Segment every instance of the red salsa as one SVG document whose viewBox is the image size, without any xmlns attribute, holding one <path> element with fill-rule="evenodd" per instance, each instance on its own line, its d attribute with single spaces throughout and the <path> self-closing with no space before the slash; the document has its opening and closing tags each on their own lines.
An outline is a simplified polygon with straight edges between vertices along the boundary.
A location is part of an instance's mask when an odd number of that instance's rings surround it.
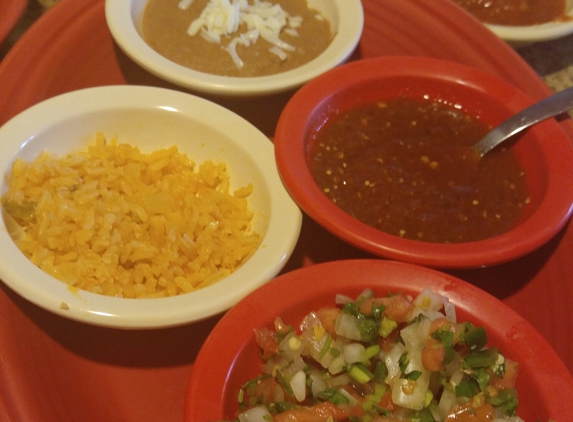
<svg viewBox="0 0 573 422">
<path fill-rule="evenodd" d="M 480 20 L 487 23 L 493 24 L 517 26 L 534 25 L 548 22 L 568 19 L 566 15 L 566 0 L 458 0 L 452 0 L 457 4 Z"/>
<path fill-rule="evenodd" d="M 514 155 L 506 148 L 498 147 L 479 160 L 468 148 L 484 136 L 491 128 L 453 106 L 429 100 L 399 98 L 353 109 L 330 119 L 316 135 L 309 165 L 314 178 L 325 195 L 344 211 L 364 223 L 382 231 L 409 239 L 441 243 L 460 243 L 489 238 L 504 233 L 513 227 L 529 200 L 524 173 Z"/>
</svg>

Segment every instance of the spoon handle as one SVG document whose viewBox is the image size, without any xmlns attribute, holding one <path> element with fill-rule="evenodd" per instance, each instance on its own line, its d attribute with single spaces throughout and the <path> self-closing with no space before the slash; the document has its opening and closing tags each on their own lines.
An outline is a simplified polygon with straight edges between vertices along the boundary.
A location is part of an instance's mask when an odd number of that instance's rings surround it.
<svg viewBox="0 0 573 422">
<path fill-rule="evenodd" d="M 573 108 L 573 87 L 569 87 L 544 99 L 525 109 L 508 119 L 495 128 L 477 143 L 473 147 L 482 157 L 489 151 L 503 141 L 526 128 L 543 120 L 560 114 Z"/>
</svg>

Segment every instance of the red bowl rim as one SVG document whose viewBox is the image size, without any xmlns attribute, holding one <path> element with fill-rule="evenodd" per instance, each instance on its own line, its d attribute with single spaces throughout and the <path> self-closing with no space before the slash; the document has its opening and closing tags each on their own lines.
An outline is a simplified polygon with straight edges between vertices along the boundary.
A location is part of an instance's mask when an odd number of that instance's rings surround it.
<svg viewBox="0 0 573 422">
<path fill-rule="evenodd" d="M 547 174 L 547 190 L 539 207 L 526 221 L 500 236 L 476 242 L 455 244 L 439 244 L 406 239 L 382 232 L 356 220 L 340 209 L 327 198 L 316 185 L 305 161 L 305 135 L 309 126 L 308 117 L 329 98 L 356 85 L 382 78 L 397 77 L 428 78 L 467 86 L 485 93 L 505 92 L 506 107 L 514 113 L 532 104 L 534 100 L 517 88 L 500 78 L 465 65 L 434 58 L 401 56 L 397 57 L 381 57 L 351 62 L 334 69 L 313 80 L 299 90 L 287 104 L 280 117 L 275 134 L 275 155 L 279 172 L 286 189 L 305 213 L 330 232 L 356 247 L 379 256 L 439 268 L 474 268 L 498 264 L 516 259 L 536 249 L 546 243 L 565 225 L 573 210 L 573 145 L 554 119 L 547 120 L 529 129 L 528 134 L 543 152 L 551 172 Z M 542 142 L 540 133 L 552 142 Z"/>
</svg>

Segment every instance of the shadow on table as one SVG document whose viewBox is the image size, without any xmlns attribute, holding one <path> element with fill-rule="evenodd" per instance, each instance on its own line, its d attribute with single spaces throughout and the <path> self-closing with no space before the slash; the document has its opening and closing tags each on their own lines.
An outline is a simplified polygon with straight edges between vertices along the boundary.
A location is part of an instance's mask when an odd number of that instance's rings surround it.
<svg viewBox="0 0 573 422">
<path fill-rule="evenodd" d="M 96 362 L 125 367 L 145 367 L 156 368 L 183 365 L 194 362 L 201 346 L 220 317 L 214 317 L 195 323 L 172 328 L 145 330 L 127 330 L 95 326 L 67 319 L 51 313 L 27 301 L 0 282 L 1 290 L 0 295 L 5 295 L 21 312 L 12 312 L 12 322 L 20 338 L 12 340 L 22 343 L 36 341 L 46 344 L 41 339 L 43 332 L 62 347 L 75 354 Z"/>
<path fill-rule="evenodd" d="M 12 330 L 18 337 L 15 341 L 21 344 L 28 342 L 45 343 L 44 334 L 70 352 L 96 362 L 125 367 L 145 367 L 156 368 L 192 364 L 205 340 L 221 316 L 216 316 L 203 321 L 173 328 L 146 330 L 126 330 L 94 326 L 64 318 L 44 310 L 29 302 L 0 282 L 0 303 L 4 317 L 9 317 Z M 446 272 L 473 284 L 500 299 L 506 298 L 517 292 L 530 282 L 547 261 L 563 237 L 565 228 L 547 244 L 531 254 L 512 262 L 488 268 L 467 270 L 450 270 Z M 346 259 L 379 259 L 374 256 L 351 246 L 328 232 L 305 214 L 300 240 L 282 273 L 318 263 Z"/>
<path fill-rule="evenodd" d="M 468 269 L 455 269 L 441 270 L 447 273 L 473 284 L 502 300 L 516 293 L 529 283 L 543 267 L 561 241 L 566 230 L 566 226 L 551 240 L 539 249 L 523 257 L 511 262 L 486 268 Z M 358 249 L 341 240 L 327 231 L 305 214 L 303 220 L 301 235 L 297 247 L 283 272 L 291 271 L 304 266 L 335 260 L 350 259 L 382 259 L 378 257 Z"/>
<path fill-rule="evenodd" d="M 161 87 L 186 92 L 201 97 L 218 104 L 234 112 L 250 122 L 268 137 L 272 139 L 281 112 L 296 90 L 292 90 L 282 93 L 271 95 L 252 97 L 226 97 L 195 92 L 183 88 L 158 78 L 141 67 L 127 56 L 114 42 L 114 50 L 117 62 L 127 84 L 134 85 L 144 85 Z M 358 48 L 348 60 L 351 61 L 360 58 L 360 52 Z"/>
<path fill-rule="evenodd" d="M 447 270 L 448 273 L 471 283 L 495 296 L 500 299 L 505 299 L 520 290 L 530 282 L 544 266 L 559 244 L 564 236 L 569 224 L 567 224 L 558 234 L 542 247 L 531 253 L 519 259 L 503 264 L 486 268 L 471 270 Z"/>
</svg>

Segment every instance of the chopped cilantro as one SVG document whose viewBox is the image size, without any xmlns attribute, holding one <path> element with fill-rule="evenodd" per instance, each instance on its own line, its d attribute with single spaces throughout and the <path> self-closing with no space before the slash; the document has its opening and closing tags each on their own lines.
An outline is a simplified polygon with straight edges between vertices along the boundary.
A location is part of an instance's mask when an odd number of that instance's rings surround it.
<svg viewBox="0 0 573 422">
<path fill-rule="evenodd" d="M 319 393 L 318 393 L 317 397 L 319 400 L 331 402 L 336 405 L 341 404 L 347 404 L 351 401 L 342 393 L 336 389 L 326 389 Z"/>
<path fill-rule="evenodd" d="M 495 348 L 492 348 L 473 352 L 467 355 L 463 359 L 463 364 L 466 368 L 471 369 L 490 367 L 494 365 L 497 361 L 498 355 L 498 350 Z"/>
<path fill-rule="evenodd" d="M 493 405 L 497 407 L 501 407 L 504 411 L 506 415 L 511 416 L 515 415 L 518 403 L 518 395 L 516 389 L 501 389 L 496 396 L 487 397 L 487 401 Z"/>
<path fill-rule="evenodd" d="M 377 361 L 374 367 L 373 372 L 374 380 L 377 382 L 383 382 L 386 378 L 388 375 L 388 370 L 386 364 L 382 361 Z"/>
<path fill-rule="evenodd" d="M 469 329 L 469 330 L 465 332 L 464 340 L 468 349 L 468 350 L 472 351 L 479 350 L 486 346 L 488 341 L 488 337 L 485 328 L 481 327 L 474 327 Z"/>
<path fill-rule="evenodd" d="M 273 414 L 279 414 L 289 410 L 295 409 L 297 406 L 291 403 L 287 402 L 275 402 L 268 405 L 269 412 Z"/>
<path fill-rule="evenodd" d="M 454 360 L 456 354 L 453 348 L 453 332 L 445 330 L 437 330 L 431 334 L 431 337 L 443 344 L 445 352 L 444 358 L 442 362 L 445 366 Z"/>
<path fill-rule="evenodd" d="M 360 312 L 359 313 L 359 308 L 357 303 L 355 302 L 347 302 L 349 303 L 345 303 L 341 310 L 342 313 L 344 313 L 352 315 L 358 318 L 365 318 L 366 316 Z"/>
<path fill-rule="evenodd" d="M 405 373 L 405 378 L 409 380 L 416 381 L 422 374 L 422 372 L 417 370 L 415 370 L 406 374 Z"/>
<path fill-rule="evenodd" d="M 479 393 L 478 386 L 476 382 L 470 379 L 463 379 L 455 388 L 455 393 L 457 397 L 466 397 L 471 398 Z"/>
<path fill-rule="evenodd" d="M 471 375 L 471 376 L 477 383 L 482 391 L 486 391 L 486 389 L 489 384 L 490 377 L 486 370 L 483 368 L 476 368 Z"/>
<path fill-rule="evenodd" d="M 382 315 L 385 310 L 386 310 L 386 306 L 382 304 L 378 305 L 374 304 L 372 306 L 372 313 L 373 317 L 376 321 L 380 321 Z"/>
<path fill-rule="evenodd" d="M 374 340 L 378 334 L 378 327 L 376 323 L 372 319 L 368 318 L 369 319 L 358 319 L 357 323 L 357 327 L 359 331 L 361 336 L 361 340 L 366 342 L 370 342 Z"/>
<path fill-rule="evenodd" d="M 276 371 L 276 377 L 277 381 L 285 391 L 288 394 L 292 396 L 294 395 L 292 388 L 285 378 L 281 371 Z"/>
<path fill-rule="evenodd" d="M 405 373 L 407 365 L 408 365 L 408 356 L 407 352 L 403 352 L 398 361 L 400 370 L 403 373 Z"/>
</svg>

